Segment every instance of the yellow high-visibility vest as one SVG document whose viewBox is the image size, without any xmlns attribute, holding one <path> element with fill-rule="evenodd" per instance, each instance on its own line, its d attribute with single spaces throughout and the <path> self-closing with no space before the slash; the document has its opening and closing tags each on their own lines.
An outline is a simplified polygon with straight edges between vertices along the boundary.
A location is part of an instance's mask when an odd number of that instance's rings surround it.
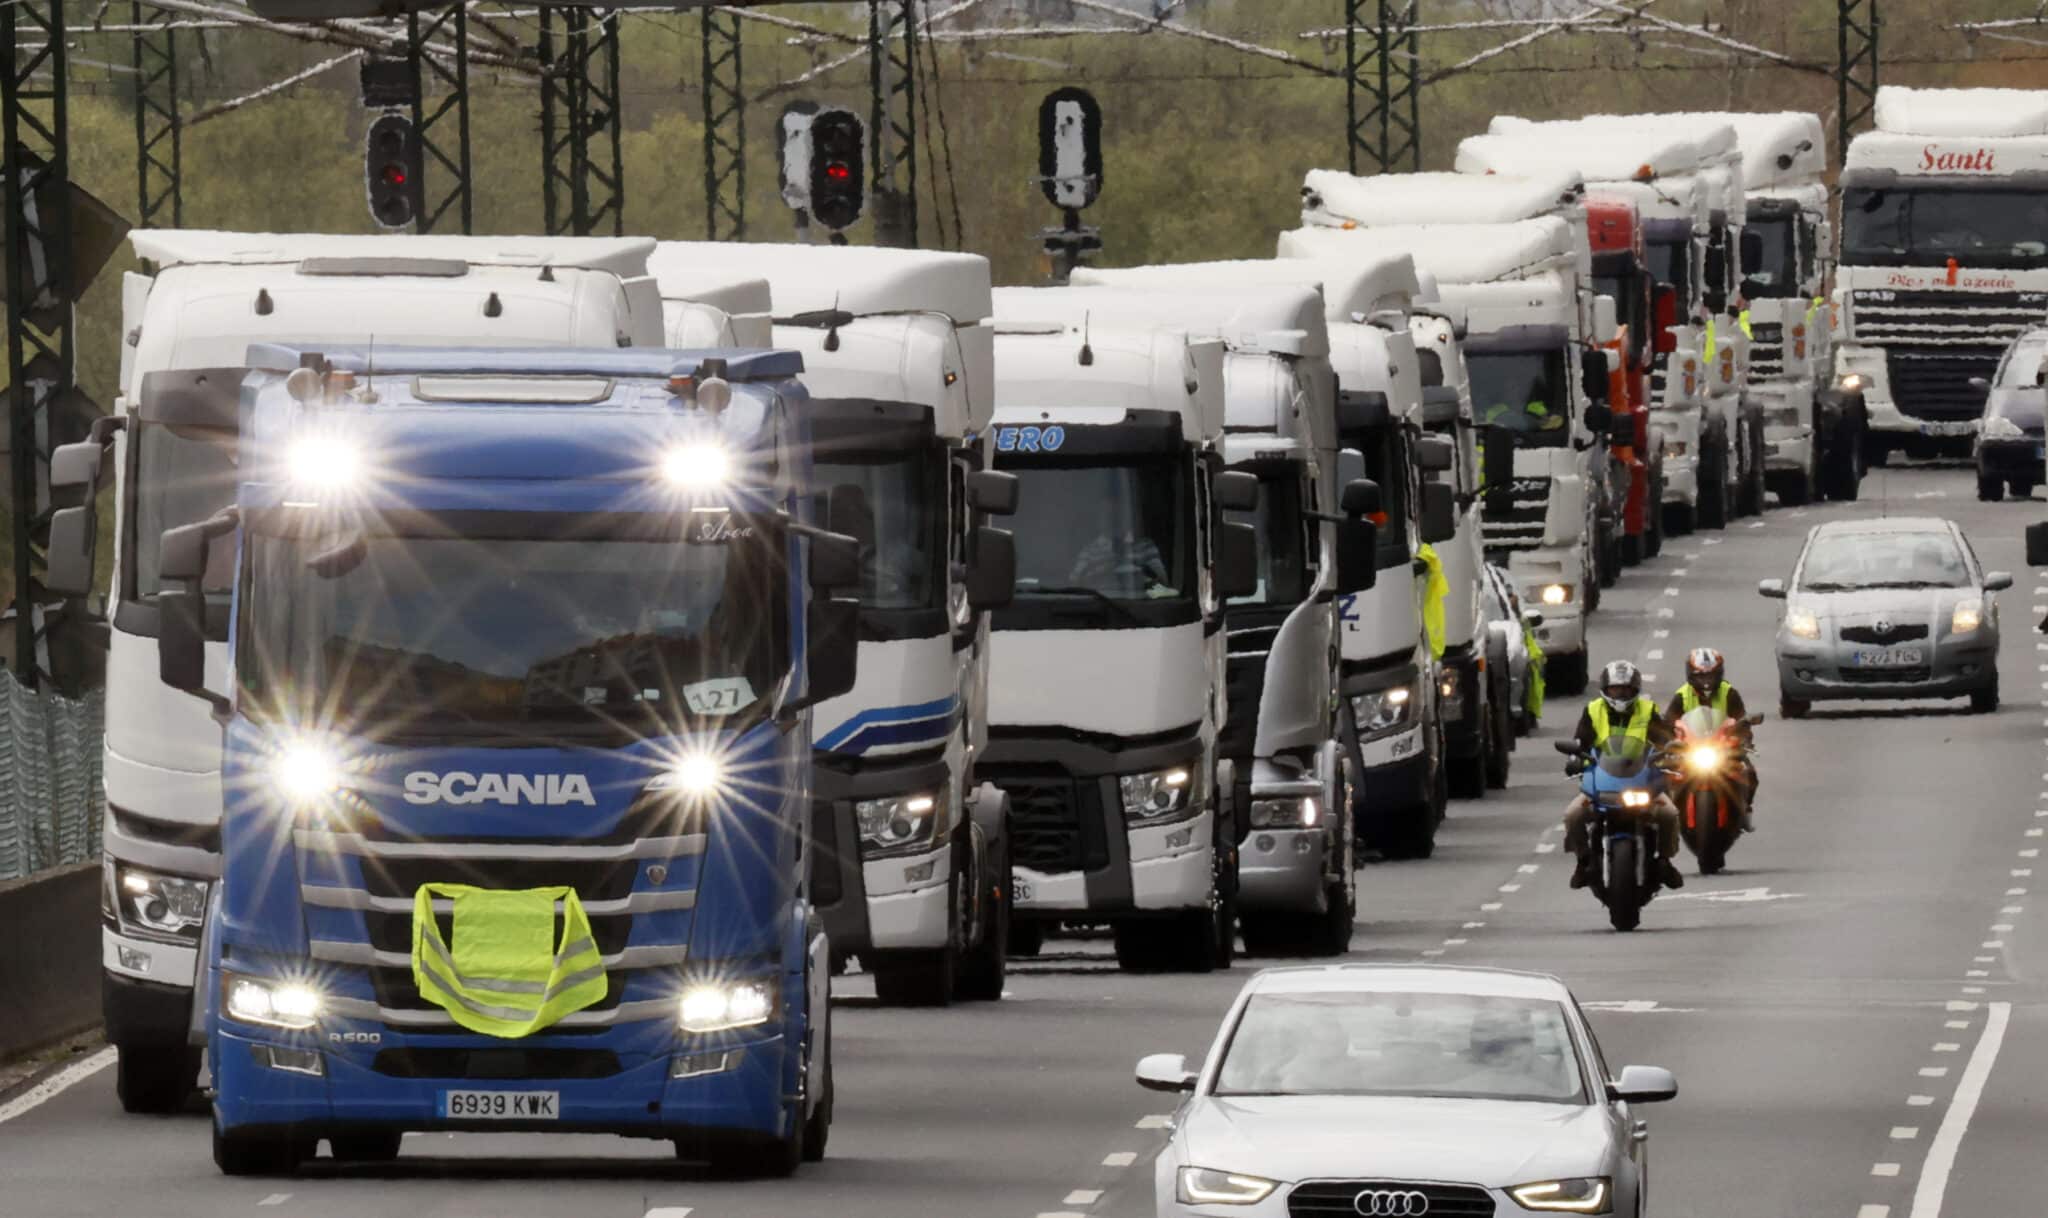
<svg viewBox="0 0 2048 1218">
<path fill-rule="evenodd" d="M 481 1034 L 510 1039 L 530 1035 L 604 999 L 609 985 L 589 921 L 573 887 L 502 891 L 457 884 L 429 883 L 419 887 L 415 899 L 412 958 L 413 977 L 423 997 L 448 1011 L 458 1025 Z M 452 947 L 442 935 L 432 904 L 440 896 L 453 902 Z M 562 907 L 563 929 L 558 943 L 554 929 L 557 903 Z"/>
</svg>

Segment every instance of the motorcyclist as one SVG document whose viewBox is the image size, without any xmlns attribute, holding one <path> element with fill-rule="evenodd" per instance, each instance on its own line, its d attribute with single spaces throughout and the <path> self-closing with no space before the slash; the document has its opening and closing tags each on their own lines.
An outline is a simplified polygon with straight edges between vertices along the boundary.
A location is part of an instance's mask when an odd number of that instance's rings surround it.
<svg viewBox="0 0 2048 1218">
<path fill-rule="evenodd" d="M 1667 717 L 1674 723 L 1702 706 L 1710 707 L 1731 719 L 1733 735 L 1746 749 L 1752 743 L 1752 733 L 1746 718 L 1746 708 L 1739 692 L 1725 678 L 1725 656 L 1713 647 L 1699 647 L 1689 652 L 1686 664 L 1686 683 L 1675 693 L 1666 710 Z M 1746 790 L 1743 814 L 1744 832 L 1754 832 L 1751 817 L 1759 782 L 1753 759 L 1744 753 L 1744 783 Z"/>
<path fill-rule="evenodd" d="M 1604 665 L 1600 675 L 1600 696 L 1588 701 L 1573 734 L 1582 754 L 1599 749 L 1613 735 L 1624 735 L 1652 748 L 1662 748 L 1672 741 L 1676 732 L 1654 701 L 1642 695 L 1642 673 L 1636 665 L 1623 659 Z M 1587 887 L 1598 875 L 1598 862 L 1585 827 L 1592 808 L 1592 801 L 1582 793 L 1567 806 L 1564 848 L 1575 855 L 1578 863 L 1569 883 L 1573 889 Z M 1662 881 L 1669 888 L 1682 888 L 1684 881 L 1674 861 L 1680 850 L 1679 815 L 1668 795 L 1659 792 L 1652 807 L 1659 831 Z"/>
</svg>

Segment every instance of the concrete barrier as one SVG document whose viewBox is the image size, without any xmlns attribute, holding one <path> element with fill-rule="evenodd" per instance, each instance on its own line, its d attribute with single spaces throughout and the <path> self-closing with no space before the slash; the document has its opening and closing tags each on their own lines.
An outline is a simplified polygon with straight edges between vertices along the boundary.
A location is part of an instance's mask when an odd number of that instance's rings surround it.
<svg viewBox="0 0 2048 1218">
<path fill-rule="evenodd" d="M 96 861 L 50 870 L 28 878 L 0 883 L 0 1058 L 48 1044 L 100 1022 L 100 864 Z"/>
</svg>

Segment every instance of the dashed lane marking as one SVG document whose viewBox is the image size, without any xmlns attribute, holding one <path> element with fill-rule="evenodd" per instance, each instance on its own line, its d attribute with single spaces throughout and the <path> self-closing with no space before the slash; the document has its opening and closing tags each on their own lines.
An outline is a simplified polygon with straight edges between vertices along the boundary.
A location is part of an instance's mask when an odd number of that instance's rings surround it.
<svg viewBox="0 0 2048 1218">
<path fill-rule="evenodd" d="M 1910 1218 L 1938 1218 L 1960 1146 L 1979 1103 L 1997 1057 L 2010 1017 L 2010 1003 L 1991 1003 L 1984 1030 L 1966 1066 L 1963 1077 L 1931 1143 L 1915 1191 Z"/>
<path fill-rule="evenodd" d="M 1951 1042 L 1937 1042 L 1932 1047 L 1932 1051 L 1936 1053 L 1952 1053 L 1959 1052 L 1961 1047 L 1959 1043 Z"/>
<path fill-rule="evenodd" d="M 289 1193 L 273 1193 L 256 1202 L 259 1207 L 268 1207 L 281 1205 L 293 1195 Z M 659 1211 L 649 1211 L 648 1218 L 657 1218 Z M 675 1218 L 682 1218 L 688 1214 L 689 1210 L 683 1210 Z"/>
<path fill-rule="evenodd" d="M 1919 1076 L 1930 1078 L 1939 1078 L 1946 1077 L 1949 1071 L 1947 1067 L 1921 1067 L 1918 1072 Z"/>
<path fill-rule="evenodd" d="M 1504 906 L 1502 902 L 1495 901 L 1484 903 L 1480 906 L 1481 912 L 1496 912 Z"/>
<path fill-rule="evenodd" d="M 70 1064 L 15 1098 L 0 1105 L 0 1125 L 25 1114 L 109 1066 L 116 1060 L 116 1051 L 109 1046 L 80 1061 Z"/>
<path fill-rule="evenodd" d="M 1658 629 L 1653 632 L 1653 637 L 1657 639 L 1669 639 L 1671 632 L 1669 629 Z"/>
<path fill-rule="evenodd" d="M 648 1209 L 645 1213 L 644 1218 L 688 1218 L 693 1211 L 693 1207 L 681 1206 L 662 1206 Z"/>
<path fill-rule="evenodd" d="M 1171 1127 L 1171 1116 L 1167 1114 L 1155 1114 L 1140 1117 L 1135 1124 L 1136 1129 L 1163 1129 Z"/>
<path fill-rule="evenodd" d="M 1893 1126 L 1889 1132 L 1889 1137 L 1893 1140 L 1908 1141 L 1917 1139 L 1920 1131 L 1918 1127 L 1910 1126 Z"/>
<path fill-rule="evenodd" d="M 1935 1097 L 1927 1095 L 1916 1095 L 1907 1097 L 1907 1105 L 1915 1107 L 1923 1107 L 1932 1106 L 1935 1101 Z"/>
<path fill-rule="evenodd" d="M 1892 1162 L 1881 1162 L 1873 1164 L 1870 1174 L 1875 1177 L 1897 1177 L 1900 1172 L 1900 1164 Z"/>
<path fill-rule="evenodd" d="M 1120 1151 L 1106 1155 L 1102 1161 L 1102 1166 L 1116 1168 L 1123 1168 L 1131 1166 L 1137 1158 L 1136 1152 Z"/>
<path fill-rule="evenodd" d="M 1508 883 L 1499 886 L 1498 891 L 1504 893 L 1511 893 L 1518 892 L 1522 886 L 1518 883 Z"/>
<path fill-rule="evenodd" d="M 1072 1191 L 1063 1198 L 1062 1204 L 1073 1206 L 1090 1206 L 1096 1203 L 1103 1194 L 1103 1190 L 1085 1189 L 1077 1189 Z"/>
<path fill-rule="evenodd" d="M 1540 865 L 1534 863 L 1518 864 L 1517 871 L 1521 874 L 1534 874 L 1540 872 Z"/>
<path fill-rule="evenodd" d="M 1890 1206 L 1877 1204 L 1866 1204 L 1859 1207 L 1856 1218 L 1888 1218 L 1890 1211 Z"/>
</svg>

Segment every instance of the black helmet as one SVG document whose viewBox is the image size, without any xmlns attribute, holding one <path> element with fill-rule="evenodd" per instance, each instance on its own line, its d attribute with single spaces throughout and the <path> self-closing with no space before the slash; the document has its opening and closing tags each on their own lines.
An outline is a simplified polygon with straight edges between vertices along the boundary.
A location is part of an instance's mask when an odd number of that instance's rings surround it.
<svg viewBox="0 0 2048 1218">
<path fill-rule="evenodd" d="M 1604 666 L 1600 674 L 1600 689 L 1608 705 L 1616 712 L 1627 712 L 1641 695 L 1643 677 L 1640 669 L 1632 662 L 1625 660 L 1615 660 Z"/>
<path fill-rule="evenodd" d="M 1719 688 L 1725 674 L 1725 658 L 1718 650 L 1707 647 L 1699 647 L 1689 652 L 1686 663 L 1687 680 L 1701 697 L 1710 697 Z"/>
</svg>

